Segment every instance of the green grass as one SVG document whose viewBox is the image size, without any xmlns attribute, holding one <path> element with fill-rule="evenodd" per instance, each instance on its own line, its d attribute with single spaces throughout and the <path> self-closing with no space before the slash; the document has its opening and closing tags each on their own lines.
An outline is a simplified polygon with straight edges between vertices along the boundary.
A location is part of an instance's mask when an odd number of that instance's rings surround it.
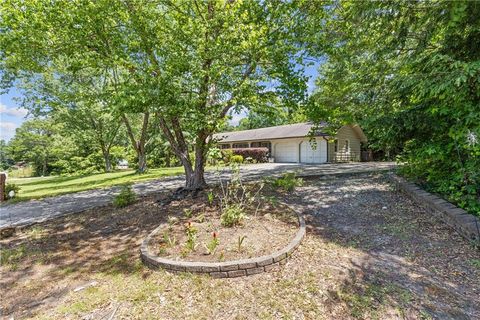
<svg viewBox="0 0 480 320">
<path fill-rule="evenodd" d="M 35 253 L 23 244 L 15 248 L 4 248 L 0 249 L 0 266 L 5 266 L 12 270 L 16 270 L 18 267 L 18 263 L 25 258 Z"/>
<path fill-rule="evenodd" d="M 102 188 L 129 183 L 142 181 L 146 181 L 168 176 L 181 175 L 184 171 L 182 167 L 169 168 L 151 169 L 146 174 L 136 174 L 134 170 L 122 171 L 109 173 L 97 174 L 85 176 L 54 176 L 27 178 L 11 178 L 7 179 L 7 183 L 13 183 L 17 185 L 21 188 L 16 198 L 17 201 L 27 200 L 77 192 L 87 190 Z"/>
</svg>

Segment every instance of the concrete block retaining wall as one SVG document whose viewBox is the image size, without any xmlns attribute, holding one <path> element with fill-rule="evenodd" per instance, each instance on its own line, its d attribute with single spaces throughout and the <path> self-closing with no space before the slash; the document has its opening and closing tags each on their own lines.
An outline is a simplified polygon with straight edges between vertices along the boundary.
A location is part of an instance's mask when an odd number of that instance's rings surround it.
<svg viewBox="0 0 480 320">
<path fill-rule="evenodd" d="M 441 198 L 422 189 L 413 183 L 406 180 L 405 179 L 394 174 L 389 174 L 388 177 L 396 186 L 398 188 L 431 212 L 439 217 L 443 221 L 455 229 L 460 234 L 467 239 L 471 241 L 476 241 L 480 242 L 480 219 L 462 209 L 457 207 L 451 203 Z"/>
<path fill-rule="evenodd" d="M 162 268 L 170 271 L 179 272 L 206 273 L 215 278 L 231 278 L 252 275 L 268 271 L 275 267 L 286 263 L 286 260 L 300 244 L 306 232 L 305 220 L 301 214 L 294 210 L 298 217 L 299 229 L 294 237 L 286 247 L 269 255 L 254 258 L 230 261 L 222 262 L 198 262 L 176 261 L 159 257 L 151 254 L 148 250 L 149 243 L 153 237 L 167 227 L 167 223 L 162 224 L 149 234 L 142 244 L 140 249 L 142 261 L 148 266 L 152 268 Z"/>
</svg>

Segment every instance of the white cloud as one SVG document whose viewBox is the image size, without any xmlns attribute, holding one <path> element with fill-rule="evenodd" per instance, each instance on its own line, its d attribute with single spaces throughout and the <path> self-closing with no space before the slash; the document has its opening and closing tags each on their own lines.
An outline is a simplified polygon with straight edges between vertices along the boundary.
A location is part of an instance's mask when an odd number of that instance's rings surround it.
<svg viewBox="0 0 480 320">
<path fill-rule="evenodd" d="M 17 124 L 10 122 L 5 122 L 1 121 L 0 124 L 0 139 L 8 141 L 9 140 L 14 136 L 15 132 L 15 130 L 18 126 Z"/>
<path fill-rule="evenodd" d="M 231 115 L 232 119 L 228 121 L 230 125 L 237 126 L 239 124 L 240 120 L 247 117 L 247 115 L 245 111 L 243 110 L 239 113 L 232 113 Z"/>
<path fill-rule="evenodd" d="M 15 117 L 24 117 L 26 116 L 28 112 L 26 109 L 22 108 L 8 108 L 7 106 L 0 102 L 0 114 L 3 114 Z"/>
</svg>

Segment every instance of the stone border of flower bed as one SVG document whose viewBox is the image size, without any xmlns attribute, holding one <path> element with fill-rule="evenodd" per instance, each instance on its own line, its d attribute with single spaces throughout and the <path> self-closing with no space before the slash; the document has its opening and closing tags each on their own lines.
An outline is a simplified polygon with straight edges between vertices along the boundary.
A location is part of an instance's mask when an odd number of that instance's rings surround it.
<svg viewBox="0 0 480 320">
<path fill-rule="evenodd" d="M 413 183 L 406 180 L 392 173 L 392 174 L 387 175 L 390 181 L 398 188 L 432 213 L 438 216 L 443 221 L 455 229 L 457 232 L 468 240 L 473 241 L 480 241 L 480 219 L 462 209 L 457 207 L 451 203 L 441 198 L 422 189 Z"/>
<path fill-rule="evenodd" d="M 269 255 L 246 259 L 228 261 L 224 262 L 203 262 L 177 261 L 163 258 L 150 254 L 148 250 L 148 246 L 152 238 L 167 226 L 167 223 L 163 223 L 149 234 L 143 242 L 140 249 L 142 262 L 152 268 L 161 268 L 175 272 L 187 272 L 208 274 L 215 278 L 231 278 L 252 275 L 268 271 L 276 266 L 285 264 L 287 259 L 300 244 L 304 237 L 306 232 L 306 227 L 304 217 L 296 210 L 287 205 L 292 210 L 296 213 L 298 218 L 299 228 L 295 236 L 286 247 Z"/>
</svg>

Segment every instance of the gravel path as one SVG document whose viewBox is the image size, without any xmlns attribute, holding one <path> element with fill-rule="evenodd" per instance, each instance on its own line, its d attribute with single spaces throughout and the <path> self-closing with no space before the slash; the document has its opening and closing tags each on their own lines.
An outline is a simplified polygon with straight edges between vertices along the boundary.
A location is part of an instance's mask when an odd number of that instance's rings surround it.
<svg viewBox="0 0 480 320">
<path fill-rule="evenodd" d="M 78 213 L 90 209 L 101 207 L 111 203 L 113 198 L 119 191 L 118 186 L 113 188 L 99 189 L 52 197 L 13 204 L 0 206 L 0 228 L 15 226 L 23 226 L 44 221 L 67 214 Z M 368 162 L 366 163 L 326 164 L 316 165 L 288 164 L 271 163 L 242 166 L 241 173 L 245 180 L 258 179 L 265 176 L 277 175 L 287 171 L 297 171 L 303 174 L 319 174 L 326 175 L 342 173 L 365 172 L 392 169 L 396 165 L 391 162 Z M 177 176 L 133 184 L 133 189 L 139 195 L 143 196 L 171 189 L 175 189 L 184 185 L 184 176 Z M 219 180 L 219 175 L 211 171 L 206 173 L 206 179 L 209 184 Z M 223 170 L 220 174 L 221 178 L 226 178 L 230 175 L 228 170 Z"/>
</svg>

